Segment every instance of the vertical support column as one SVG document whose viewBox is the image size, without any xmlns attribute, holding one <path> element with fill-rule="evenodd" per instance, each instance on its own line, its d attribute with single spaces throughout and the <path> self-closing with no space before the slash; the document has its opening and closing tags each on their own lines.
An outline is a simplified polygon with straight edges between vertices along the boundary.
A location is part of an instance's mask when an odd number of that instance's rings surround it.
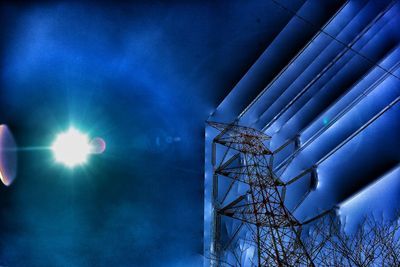
<svg viewBox="0 0 400 267">
<path fill-rule="evenodd" d="M 218 174 L 215 173 L 216 167 L 216 143 L 212 141 L 212 167 L 213 171 L 212 192 L 212 239 L 211 252 L 213 260 L 211 262 L 211 266 L 219 267 L 219 260 L 221 251 L 220 242 L 220 238 L 221 220 L 220 215 L 218 211 L 219 210 L 218 195 Z"/>
</svg>

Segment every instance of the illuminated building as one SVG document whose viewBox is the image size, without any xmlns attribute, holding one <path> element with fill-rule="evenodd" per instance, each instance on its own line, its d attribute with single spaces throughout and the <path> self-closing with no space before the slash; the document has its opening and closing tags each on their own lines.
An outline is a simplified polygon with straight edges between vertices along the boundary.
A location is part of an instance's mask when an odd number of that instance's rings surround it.
<svg viewBox="0 0 400 267">
<path fill-rule="evenodd" d="M 268 208 L 264 202 L 261 209 L 264 213 L 303 223 L 334 209 L 350 227 L 363 215 L 370 211 L 383 214 L 389 218 L 394 215 L 394 210 L 400 206 L 400 169 L 399 165 L 400 155 L 400 46 L 400 3 L 388 1 L 350 1 L 342 3 L 328 18 L 323 1 L 305 1 L 301 8 L 293 13 L 293 17 L 274 39 L 259 58 L 211 115 L 206 126 L 205 139 L 205 216 L 204 243 L 206 259 L 205 266 L 213 265 L 254 266 L 265 264 L 260 259 L 260 244 L 253 241 L 261 224 L 268 224 L 242 208 L 263 201 L 253 196 L 255 181 L 263 180 L 263 184 L 256 187 L 264 189 L 271 180 L 270 189 L 285 185 L 285 189 L 276 189 L 283 204 Z M 291 9 L 277 2 L 277 8 Z M 262 139 L 265 148 L 257 142 Z M 249 224 L 258 226 L 253 229 Z"/>
</svg>

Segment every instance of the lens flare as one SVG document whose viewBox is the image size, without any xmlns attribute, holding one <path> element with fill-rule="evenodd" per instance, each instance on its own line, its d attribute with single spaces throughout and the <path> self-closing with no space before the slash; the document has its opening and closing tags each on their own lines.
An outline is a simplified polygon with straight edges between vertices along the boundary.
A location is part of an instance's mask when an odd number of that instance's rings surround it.
<svg viewBox="0 0 400 267">
<path fill-rule="evenodd" d="M 91 148 L 88 137 L 74 128 L 70 128 L 68 131 L 59 134 L 54 142 L 52 146 L 52 150 L 56 161 L 62 163 L 68 167 L 72 168 L 78 165 L 81 165 L 85 163 L 91 151 Z"/>
<path fill-rule="evenodd" d="M 105 151 L 106 147 L 106 143 L 103 138 L 97 137 L 92 140 L 91 140 L 90 144 L 91 148 L 91 153 L 96 154 L 101 154 Z"/>
<path fill-rule="evenodd" d="M 17 171 L 17 155 L 16 150 L 17 152 L 16 144 L 13 137 L 11 132 L 6 125 L 0 125 L 0 180 L 4 185 L 9 186 L 13 182 L 16 177 Z"/>
</svg>

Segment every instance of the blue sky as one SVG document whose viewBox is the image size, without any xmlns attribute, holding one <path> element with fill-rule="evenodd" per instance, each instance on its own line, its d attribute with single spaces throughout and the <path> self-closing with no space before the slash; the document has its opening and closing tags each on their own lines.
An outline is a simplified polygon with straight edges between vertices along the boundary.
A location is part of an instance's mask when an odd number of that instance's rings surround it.
<svg viewBox="0 0 400 267">
<path fill-rule="evenodd" d="M 164 266 L 200 266 L 203 248 L 203 191 L 204 123 L 209 115 L 264 50 L 268 44 L 290 18 L 290 14 L 282 10 L 275 10 L 273 2 L 255 1 L 250 3 L 225 1 L 217 3 L 199 1 L 190 3 L 178 1 L 169 4 L 140 2 L 129 4 L 54 1 L 31 3 L 5 3 L 0 7 L 3 24 L 1 43 L 0 120 L 12 129 L 20 147 L 49 146 L 57 133 L 72 125 L 93 136 L 102 136 L 107 142 L 107 153 L 97 157 L 92 157 L 86 166 L 72 171 L 54 163 L 51 153 L 46 150 L 19 152 L 19 174 L 12 187 L 0 189 L 0 216 L 1 220 L 0 265 L 13 266 Z M 292 8 L 298 8 L 302 1 L 291 2 Z"/>
</svg>

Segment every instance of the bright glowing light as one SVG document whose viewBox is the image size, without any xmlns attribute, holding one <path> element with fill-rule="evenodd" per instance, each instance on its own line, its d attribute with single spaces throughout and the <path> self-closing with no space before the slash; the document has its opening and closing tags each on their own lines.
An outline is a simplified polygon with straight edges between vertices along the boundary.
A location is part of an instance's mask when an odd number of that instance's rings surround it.
<svg viewBox="0 0 400 267">
<path fill-rule="evenodd" d="M 81 165 L 85 163 L 90 152 L 91 148 L 89 140 L 87 136 L 74 128 L 70 128 L 67 132 L 61 133 L 58 135 L 52 146 L 52 150 L 54 154 L 56 161 L 62 163 L 71 168 L 77 165 Z"/>
</svg>

